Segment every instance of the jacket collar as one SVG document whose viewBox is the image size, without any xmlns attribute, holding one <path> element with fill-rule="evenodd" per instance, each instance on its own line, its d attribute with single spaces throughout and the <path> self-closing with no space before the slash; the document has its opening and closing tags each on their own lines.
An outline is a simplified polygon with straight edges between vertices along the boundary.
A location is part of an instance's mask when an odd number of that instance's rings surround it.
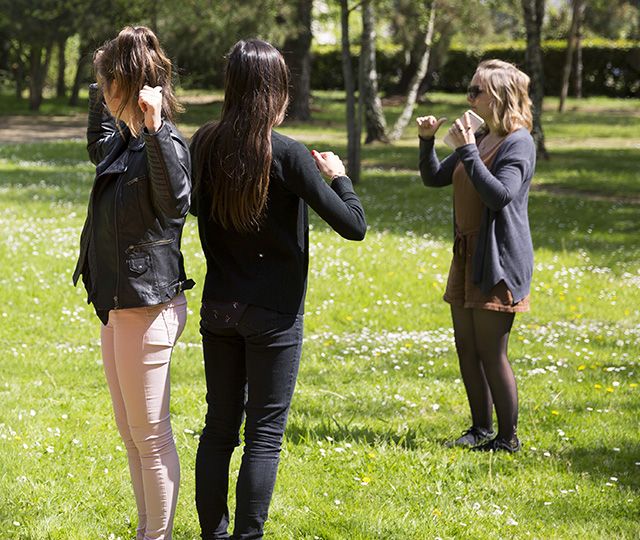
<svg viewBox="0 0 640 540">
<path fill-rule="evenodd" d="M 132 151 L 141 151 L 144 146 L 144 139 L 141 133 L 139 136 L 135 138 L 130 135 L 130 137 L 128 143 L 128 149 Z"/>
</svg>

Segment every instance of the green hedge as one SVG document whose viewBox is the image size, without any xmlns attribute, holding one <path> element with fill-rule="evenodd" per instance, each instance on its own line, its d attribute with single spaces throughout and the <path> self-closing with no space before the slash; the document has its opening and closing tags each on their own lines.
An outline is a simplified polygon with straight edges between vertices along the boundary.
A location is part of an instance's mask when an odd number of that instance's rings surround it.
<svg viewBox="0 0 640 540">
<path fill-rule="evenodd" d="M 614 97 L 640 97 L 640 44 L 627 41 L 598 41 L 585 41 L 582 48 L 583 66 L 583 95 L 602 95 Z M 470 51 L 454 48 L 449 50 L 441 67 L 429 74 L 428 87 L 432 90 L 462 92 L 467 86 L 476 66 L 484 58 L 498 58 L 524 67 L 525 48 L 523 42 L 506 46 L 492 46 L 480 51 Z M 343 89 L 343 82 L 340 50 L 335 48 L 325 48 L 313 51 L 312 87 L 319 89 Z M 559 95 L 566 52 L 566 42 L 562 41 L 544 42 L 543 47 L 545 82 L 545 95 Z M 385 49 L 378 52 L 377 61 L 382 92 L 392 92 L 400 76 L 401 52 Z M 353 61 L 356 69 L 358 59 L 355 55 Z"/>
</svg>

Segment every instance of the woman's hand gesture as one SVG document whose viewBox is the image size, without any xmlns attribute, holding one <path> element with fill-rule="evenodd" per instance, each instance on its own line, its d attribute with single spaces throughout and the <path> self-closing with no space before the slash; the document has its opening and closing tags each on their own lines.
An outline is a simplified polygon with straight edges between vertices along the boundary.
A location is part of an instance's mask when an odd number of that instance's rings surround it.
<svg viewBox="0 0 640 540">
<path fill-rule="evenodd" d="M 312 155 L 321 174 L 329 180 L 337 176 L 344 176 L 346 172 L 344 165 L 339 157 L 332 152 L 317 152 L 316 150 L 312 150 Z"/>
<path fill-rule="evenodd" d="M 456 149 L 467 144 L 475 144 L 476 141 L 469 113 L 465 112 L 462 118 L 457 119 L 450 129 L 448 133 Z"/>
<path fill-rule="evenodd" d="M 161 116 L 163 99 L 162 96 L 162 86 L 151 87 L 145 84 L 139 94 L 138 104 L 144 115 L 144 122 L 145 126 L 149 132 L 154 133 L 158 131 L 162 124 L 162 120 Z"/>
<path fill-rule="evenodd" d="M 430 137 L 434 137 L 436 132 L 440 127 L 448 118 L 444 117 L 439 119 L 433 116 L 424 116 L 422 117 L 418 117 L 416 121 L 418 128 L 418 132 L 419 136 L 425 138 Z"/>
</svg>

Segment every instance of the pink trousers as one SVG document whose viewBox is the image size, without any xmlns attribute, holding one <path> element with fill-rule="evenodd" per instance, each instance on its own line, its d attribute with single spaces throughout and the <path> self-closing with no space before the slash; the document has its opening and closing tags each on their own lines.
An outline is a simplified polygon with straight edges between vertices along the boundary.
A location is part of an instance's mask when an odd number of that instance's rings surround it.
<svg viewBox="0 0 640 540">
<path fill-rule="evenodd" d="M 137 540 L 170 540 L 171 536 L 180 478 L 180 466 L 171 427 L 169 408 L 170 386 L 170 361 L 173 348 L 186 325 L 187 305 L 184 294 L 180 294 L 171 301 L 161 305 L 110 311 L 108 324 L 101 329 L 101 344 L 104 369 L 112 400 L 117 427 L 126 448 L 138 515 Z"/>
</svg>

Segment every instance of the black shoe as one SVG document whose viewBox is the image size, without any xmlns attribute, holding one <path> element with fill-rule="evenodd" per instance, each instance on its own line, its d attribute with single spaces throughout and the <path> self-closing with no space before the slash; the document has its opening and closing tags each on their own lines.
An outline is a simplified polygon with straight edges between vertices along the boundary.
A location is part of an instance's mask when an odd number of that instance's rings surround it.
<svg viewBox="0 0 640 540">
<path fill-rule="evenodd" d="M 476 446 L 495 437 L 495 433 L 493 430 L 480 427 L 473 426 L 468 429 L 456 440 L 445 443 L 447 447 L 464 446 Z"/>
<path fill-rule="evenodd" d="M 505 451 L 511 453 L 517 452 L 521 450 L 521 444 L 518 438 L 516 436 L 510 440 L 495 438 L 489 441 L 471 448 L 472 451 L 491 452 Z"/>
</svg>

